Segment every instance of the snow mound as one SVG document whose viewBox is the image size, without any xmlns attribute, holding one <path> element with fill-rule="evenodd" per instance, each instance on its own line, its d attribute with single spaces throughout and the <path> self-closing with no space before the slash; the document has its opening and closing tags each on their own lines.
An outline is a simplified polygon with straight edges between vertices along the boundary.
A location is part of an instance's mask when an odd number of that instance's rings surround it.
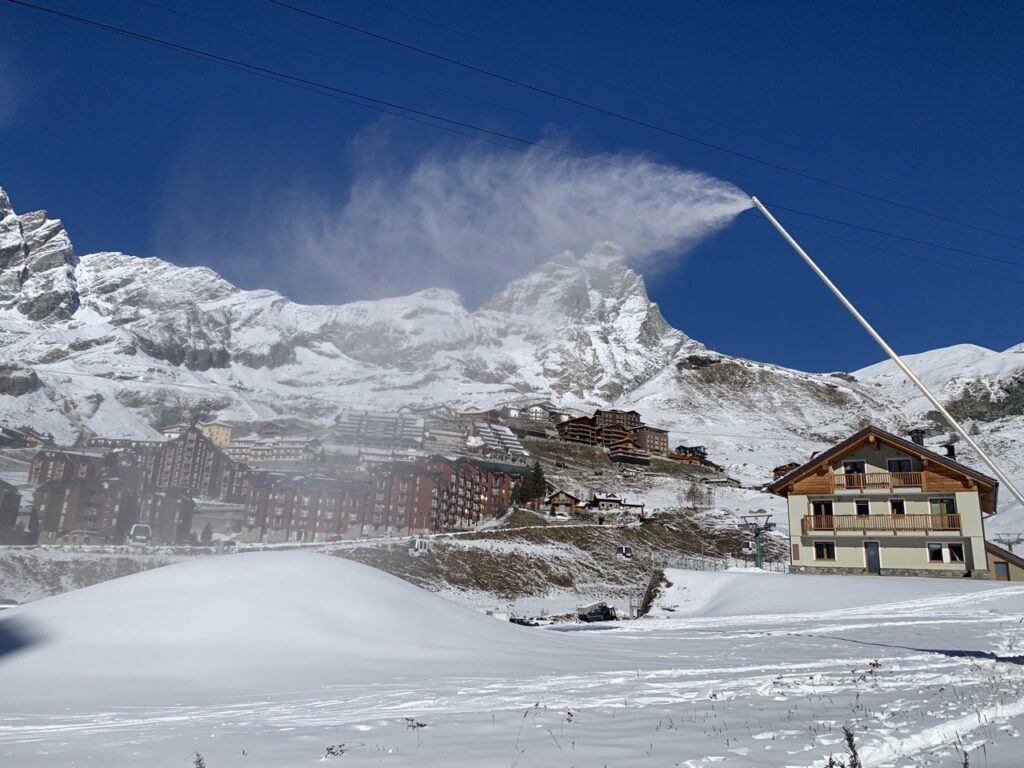
<svg viewBox="0 0 1024 768">
<path fill-rule="evenodd" d="M 566 639 L 508 624 L 455 604 L 367 566 L 322 554 L 286 552 L 246 554 L 205 558 L 124 577 L 8 611 L 20 625 L 42 638 L 34 647 L 0 661 L 0 711 L 47 711 L 73 705 L 77 709 L 180 704 L 354 684 L 378 683 L 453 674 L 497 677 L 503 667 L 542 673 L 541 659 Z"/>
<path fill-rule="evenodd" d="M 880 611 L 893 611 L 900 605 L 918 605 L 925 601 L 949 602 L 964 598 L 968 599 L 980 592 L 1005 587 L 998 583 L 930 578 L 788 574 L 743 571 L 713 572 L 666 569 L 666 579 L 671 585 L 658 596 L 648 615 L 696 618 L 770 615 L 775 616 L 842 611 L 848 609 L 869 608 Z"/>
</svg>

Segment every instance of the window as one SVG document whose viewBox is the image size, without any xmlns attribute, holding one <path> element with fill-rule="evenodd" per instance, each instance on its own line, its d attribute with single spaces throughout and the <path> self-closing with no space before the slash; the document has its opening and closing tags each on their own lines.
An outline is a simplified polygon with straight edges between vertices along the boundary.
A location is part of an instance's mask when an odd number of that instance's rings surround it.
<svg viewBox="0 0 1024 768">
<path fill-rule="evenodd" d="M 930 543 L 927 545 L 928 551 L 928 558 L 929 562 L 942 562 L 943 560 L 942 544 L 938 543 Z"/>
<path fill-rule="evenodd" d="M 905 501 L 901 499 L 891 499 L 890 504 L 891 514 L 896 515 L 901 515 L 905 514 Z"/>
<path fill-rule="evenodd" d="M 800 544 L 792 544 L 792 559 L 794 562 L 799 561 L 800 557 Z"/>
<path fill-rule="evenodd" d="M 900 459 L 889 459 L 887 462 L 888 471 L 891 473 L 907 473 L 912 472 L 912 461 L 908 458 L 902 458 Z"/>
<path fill-rule="evenodd" d="M 870 514 L 870 504 L 868 500 L 864 499 L 859 499 L 855 501 L 856 514 L 865 516 Z"/>
<path fill-rule="evenodd" d="M 951 497 L 945 498 L 933 498 L 929 500 L 931 513 L 933 515 L 949 515 L 956 514 L 956 508 L 955 499 Z"/>
<path fill-rule="evenodd" d="M 956 562 L 961 563 L 965 562 L 964 549 L 964 544 L 949 544 L 948 547 L 950 562 Z"/>
<path fill-rule="evenodd" d="M 1009 581 L 1010 577 L 1008 563 L 1004 561 L 998 561 L 994 563 L 996 580 L 1004 580 Z"/>
<path fill-rule="evenodd" d="M 833 512 L 833 505 L 831 501 L 820 501 L 812 501 L 812 514 L 815 516 L 832 516 Z"/>
<path fill-rule="evenodd" d="M 844 461 L 844 474 L 864 474 L 866 469 L 864 461 Z"/>
<path fill-rule="evenodd" d="M 815 560 L 835 560 L 835 544 L 832 542 L 815 542 Z"/>
</svg>

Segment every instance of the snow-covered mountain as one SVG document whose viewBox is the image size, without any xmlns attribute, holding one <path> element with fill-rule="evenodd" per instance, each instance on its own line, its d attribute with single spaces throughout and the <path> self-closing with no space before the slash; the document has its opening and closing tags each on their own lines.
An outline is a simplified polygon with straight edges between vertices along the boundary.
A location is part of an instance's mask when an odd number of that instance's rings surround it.
<svg viewBox="0 0 1024 768">
<path fill-rule="evenodd" d="M 668 426 L 672 443 L 705 444 L 732 472 L 750 481 L 763 480 L 770 466 L 805 456 L 870 421 L 901 431 L 926 412 L 911 389 L 884 364 L 850 374 L 810 374 L 712 352 L 667 323 L 616 245 L 597 244 L 582 258 L 565 253 L 516 280 L 475 311 L 468 311 L 452 291 L 433 289 L 402 297 L 332 306 L 299 305 L 272 291 L 242 291 L 207 268 L 182 268 L 157 259 L 105 252 L 76 257 L 62 225 L 41 211 L 18 216 L 0 190 L 0 421 L 32 425 L 70 441 L 82 435 L 154 436 L 159 425 L 191 415 L 235 421 L 286 419 L 325 425 L 343 408 L 438 404 L 477 407 L 540 396 L 577 409 L 608 405 L 636 407 L 650 423 Z M 971 405 L 983 439 L 1009 418 L 1010 433 L 1024 434 L 1020 403 L 1024 345 L 1000 354 L 975 347 L 956 347 L 909 358 L 946 397 Z M 987 416 L 1017 407 L 1016 416 Z M 1012 472 L 1024 469 L 1014 456 Z"/>
</svg>

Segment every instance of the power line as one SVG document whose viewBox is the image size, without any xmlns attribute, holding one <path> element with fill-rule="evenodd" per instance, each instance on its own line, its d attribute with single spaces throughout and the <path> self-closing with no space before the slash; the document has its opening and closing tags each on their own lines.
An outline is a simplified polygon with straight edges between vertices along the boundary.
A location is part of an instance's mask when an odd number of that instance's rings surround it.
<svg viewBox="0 0 1024 768">
<path fill-rule="evenodd" d="M 52 15 L 139 41 L 172 50 L 272 80 L 336 98 L 360 106 L 373 109 L 461 135 L 468 135 L 428 121 L 434 120 L 448 125 L 480 132 L 495 137 L 586 160 L 592 159 L 583 154 L 442 116 L 435 113 L 406 106 L 267 68 L 240 60 L 212 53 L 54 9 L 19 0 L 3 0 L 8 3 Z M 523 151 L 519 148 L 499 144 L 502 148 Z"/>
<path fill-rule="evenodd" d="M 843 226 L 869 232 L 904 241 L 935 248 L 959 254 L 970 256 L 1017 267 L 1024 267 L 1024 263 L 945 245 L 889 232 L 846 221 L 772 203 L 772 209 L 781 210 Z"/>
<path fill-rule="evenodd" d="M 472 71 L 582 108 L 680 139 L 722 153 L 748 161 L 807 180 L 942 221 L 962 226 L 994 236 L 1024 243 L 1024 238 L 1003 233 L 940 214 L 811 174 L 737 150 L 643 120 L 530 83 L 409 43 L 279 0 L 268 0 L 272 4 L 317 20 Z"/>
<path fill-rule="evenodd" d="M 798 225 L 792 225 L 788 228 L 826 237 L 897 256 L 984 277 L 991 280 L 1013 283 L 1019 285 L 1024 285 L 1024 281 L 1014 279 L 1001 276 L 997 277 L 989 273 L 923 257 L 887 248 L 870 243 Z"/>
<path fill-rule="evenodd" d="M 462 37 L 494 48 L 525 60 L 534 62 L 558 71 L 593 83 L 674 111 L 698 119 L 819 159 L 833 162 L 856 171 L 860 170 L 847 163 L 809 149 L 754 132 L 745 127 L 685 108 L 646 93 L 605 80 L 585 72 L 569 68 L 545 58 L 529 54 L 494 41 L 384 3 L 377 0 L 362 0 L 365 3 Z M 900 184 L 899 180 L 883 176 L 879 176 L 882 180 Z"/>
<path fill-rule="evenodd" d="M 8 3 L 62 18 L 141 42 L 160 47 L 317 94 L 330 97 L 461 136 L 492 144 L 506 150 L 524 152 L 527 145 L 547 151 L 593 162 L 602 161 L 574 151 L 442 116 L 434 113 L 379 99 L 362 94 L 213 53 L 43 6 L 20 0 L 3 0 Z M 966 250 L 954 248 L 779 205 L 773 204 L 774 208 L 902 240 L 1014 266 L 1024 266 L 1020 263 Z M 511 145 L 459 130 L 459 128 L 482 133 L 495 138 L 515 142 L 523 146 Z"/>
</svg>

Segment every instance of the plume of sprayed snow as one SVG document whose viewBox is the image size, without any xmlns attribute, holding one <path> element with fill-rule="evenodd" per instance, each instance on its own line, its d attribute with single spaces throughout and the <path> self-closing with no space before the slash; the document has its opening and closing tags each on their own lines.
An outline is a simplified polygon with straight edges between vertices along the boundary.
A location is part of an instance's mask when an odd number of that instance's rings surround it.
<svg viewBox="0 0 1024 768">
<path fill-rule="evenodd" d="M 383 169 L 379 153 L 359 170 L 344 202 L 333 203 L 318 195 L 291 190 L 250 206 L 244 237 L 223 229 L 225 218 L 217 217 L 215 229 L 227 239 L 197 244 L 212 251 L 194 260 L 215 264 L 233 277 L 231 266 L 223 263 L 224 252 L 235 252 L 249 274 L 262 274 L 273 283 L 263 283 L 301 300 L 341 301 L 399 295 L 430 287 L 453 288 L 471 305 L 480 303 L 515 277 L 562 252 L 584 253 L 595 240 L 617 243 L 632 264 L 642 270 L 656 269 L 674 260 L 750 206 L 749 197 L 730 183 L 634 155 L 608 154 L 585 157 L 555 154 L 535 148 L 525 153 L 465 147 L 433 150 L 408 167 Z M 212 229 L 194 221 L 173 230 L 193 236 L 191 251 L 196 252 L 195 235 Z"/>
</svg>

